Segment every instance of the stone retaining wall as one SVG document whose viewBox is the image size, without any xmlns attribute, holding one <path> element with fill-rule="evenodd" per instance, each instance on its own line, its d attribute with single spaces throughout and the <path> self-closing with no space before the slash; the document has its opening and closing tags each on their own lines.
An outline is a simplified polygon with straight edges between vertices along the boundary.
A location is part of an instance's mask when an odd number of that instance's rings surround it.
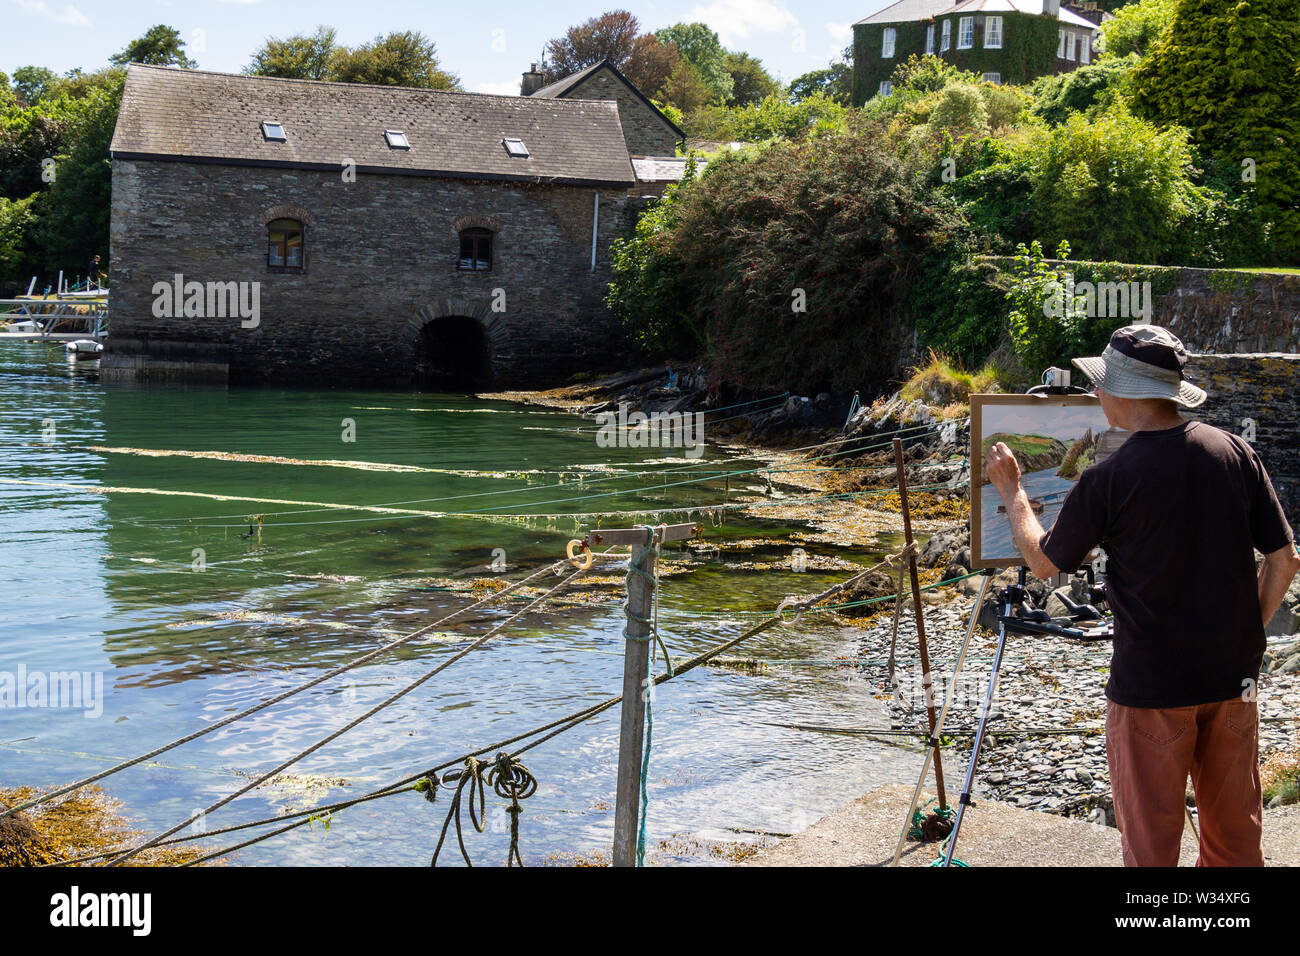
<svg viewBox="0 0 1300 956">
<path fill-rule="evenodd" d="M 1196 354 L 1189 357 L 1187 378 L 1210 393 L 1207 402 L 1193 415 L 1215 426 L 1247 438 L 1260 455 L 1293 527 L 1300 528 L 1300 355 L 1275 353 L 1251 354 Z"/>
</svg>

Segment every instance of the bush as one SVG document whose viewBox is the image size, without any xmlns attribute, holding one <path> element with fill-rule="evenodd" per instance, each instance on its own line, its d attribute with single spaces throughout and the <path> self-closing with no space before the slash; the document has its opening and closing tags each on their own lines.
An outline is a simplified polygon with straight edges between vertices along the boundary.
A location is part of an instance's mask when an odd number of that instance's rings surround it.
<svg viewBox="0 0 1300 956">
<path fill-rule="evenodd" d="M 847 109 L 826 93 L 817 91 L 795 104 L 779 96 L 769 96 L 757 103 L 734 107 L 708 106 L 695 110 L 688 116 L 685 127 L 691 135 L 711 140 L 751 142 L 763 142 L 777 137 L 799 138 L 814 132 L 821 132 L 839 127 Z"/>
<path fill-rule="evenodd" d="M 1088 315 L 1083 296 L 1069 296 L 1066 270 L 1044 260 L 1041 246 L 1036 240 L 1028 247 L 1018 246 L 1007 298 L 1012 305 L 1008 323 L 1011 341 L 1018 361 L 1026 368 L 1037 372 L 1052 366 L 1069 368 L 1071 358 L 1101 353 L 1114 330 L 1133 320 L 1124 317 Z M 1058 247 L 1056 258 L 1063 261 L 1070 257 L 1070 245 L 1063 241 Z"/>
<path fill-rule="evenodd" d="M 1135 53 L 1124 57 L 1114 58 L 1080 67 L 1067 73 L 1041 77 L 1030 86 L 1033 102 L 1032 112 L 1051 125 L 1061 125 L 1074 113 L 1096 114 L 1104 112 L 1123 101 L 1131 87 L 1133 71 L 1140 60 Z"/>
<path fill-rule="evenodd" d="M 1075 113 L 1063 125 L 1030 137 L 1022 153 L 1032 179 L 1031 218 L 1036 238 L 1051 244 L 1067 241 L 1080 249 L 1084 258 L 1151 263 L 1168 261 L 1170 248 L 1194 204 L 1192 153 L 1185 130 L 1177 128 L 1161 130 L 1124 112 L 1114 112 L 1090 121 Z"/>
<path fill-rule="evenodd" d="M 953 358 L 964 367 L 975 367 L 994 351 L 1000 340 L 1007 332 L 1007 279 L 994 265 L 963 253 L 934 255 L 926 264 L 924 280 L 916 284 L 912 302 L 920 346 Z"/>
<path fill-rule="evenodd" d="M 812 137 L 800 143 L 780 142 L 750 154 L 714 161 L 699 181 L 678 191 L 650 248 L 652 269 L 633 269 L 616 281 L 610 297 L 624 313 L 653 317 L 660 308 L 646 293 L 662 293 L 662 308 L 707 329 L 706 359 L 712 381 L 751 389 L 778 388 L 802 391 L 878 391 L 896 379 L 914 347 L 909 296 L 928 256 L 956 242 L 966 232 L 954 209 L 930 186 L 918 180 L 888 151 L 880 125 L 856 120 L 842 132 Z M 678 285 L 649 282 L 666 273 Z M 637 285 L 624 279 L 640 277 L 648 280 Z"/>
<path fill-rule="evenodd" d="M 937 93 L 926 125 L 933 131 L 946 131 L 955 136 L 981 135 L 987 132 L 989 125 L 989 111 L 978 86 L 966 83 L 953 83 Z"/>
<path fill-rule="evenodd" d="M 1140 56 L 1146 53 L 1172 21 L 1179 0 L 1141 0 L 1114 11 L 1114 18 L 1100 25 L 1101 39 L 1099 57 L 1102 61 L 1125 57 L 1134 54 Z"/>
<path fill-rule="evenodd" d="M 684 180 L 668 187 L 663 197 L 653 203 L 640 215 L 632 237 L 616 239 L 610 248 L 613 276 L 605 302 L 620 322 L 629 341 L 652 359 L 695 355 L 705 343 L 702 327 L 693 317 L 682 278 L 682 263 L 671 248 L 680 197 L 695 184 L 696 167 L 693 161 L 688 161 Z"/>
</svg>

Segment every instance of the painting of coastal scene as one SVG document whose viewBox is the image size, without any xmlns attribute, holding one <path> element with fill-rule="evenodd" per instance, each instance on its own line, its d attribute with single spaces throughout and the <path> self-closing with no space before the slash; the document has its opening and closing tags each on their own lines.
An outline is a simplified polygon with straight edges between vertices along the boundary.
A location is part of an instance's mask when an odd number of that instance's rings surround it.
<svg viewBox="0 0 1300 956">
<path fill-rule="evenodd" d="M 1109 426 L 1097 400 L 1091 396 L 972 395 L 972 448 L 971 495 L 973 568 L 1016 566 L 1022 563 L 1001 498 L 982 471 L 991 447 L 1001 441 L 1011 449 L 1020 467 L 1023 483 L 1035 513 L 1045 529 L 1052 527 L 1067 495 L 1086 469 L 1112 455 L 1128 434 Z"/>
</svg>

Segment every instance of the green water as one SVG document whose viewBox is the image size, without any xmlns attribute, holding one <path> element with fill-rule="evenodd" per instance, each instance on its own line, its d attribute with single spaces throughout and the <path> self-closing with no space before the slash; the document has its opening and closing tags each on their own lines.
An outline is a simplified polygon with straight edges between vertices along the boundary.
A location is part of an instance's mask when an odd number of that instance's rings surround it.
<svg viewBox="0 0 1300 956">
<path fill-rule="evenodd" d="M 446 587 L 493 575 L 510 581 L 561 555 L 566 540 L 595 525 L 594 519 L 510 517 L 633 510 L 684 521 L 670 510 L 728 500 L 722 479 L 698 480 L 698 472 L 760 466 L 711 445 L 698 463 L 669 450 L 599 448 L 591 423 L 561 412 L 457 396 L 379 392 L 118 386 L 99 383 L 92 366 L 75 366 L 42 345 L 0 347 L 0 676 L 75 671 L 102 678 L 103 696 L 93 707 L 14 706 L 0 709 L 0 785 L 52 785 L 69 781 L 213 722 L 463 606 L 470 599 Z M 916 756 L 866 741 L 770 727 L 767 723 L 880 724 L 873 686 L 838 669 L 776 664 L 757 674 L 702 667 L 658 689 L 649 788 L 651 841 L 684 834 L 719 840 L 747 839 L 733 830 L 795 831 L 875 785 L 915 774 Z M 523 622 L 295 768 L 327 782 L 308 792 L 288 786 L 254 791 L 205 821 L 217 827 L 366 791 L 616 694 L 621 690 L 621 595 L 613 591 L 589 609 L 554 609 Z M 506 616 L 498 609 L 449 634 L 420 642 L 105 782 L 141 827 L 156 830 L 178 822 L 374 705 Z M 522 847 L 526 863 L 558 854 L 609 850 L 619 722 L 616 709 L 528 753 L 541 787 L 524 805 Z M 739 560 L 789 560 L 789 547 L 695 559 L 671 547 L 664 564 L 692 561 L 689 573 L 663 581 L 660 627 L 675 657 L 683 658 L 736 634 L 787 594 L 817 591 L 842 575 L 737 570 Z M 426 864 L 447 807 L 407 793 L 339 813 L 329 830 L 303 828 L 240 852 L 244 864 Z M 811 618 L 804 627 L 772 630 L 732 653 L 774 659 L 830 658 L 853 651 L 853 635 Z M 199 451 L 416 467 L 415 471 L 144 455 L 143 450 Z M 489 833 L 469 839 L 476 865 L 504 863 L 508 828 L 504 802 L 490 797 Z M 709 541 L 781 534 L 786 526 L 729 513 L 720 525 L 704 522 Z M 649 458 L 654 476 L 589 472 L 579 482 L 580 464 L 631 470 Z M 341 509 L 342 505 L 388 506 L 455 516 L 397 515 Z M 309 503 L 286 504 L 168 495 L 165 491 Z M 660 859 L 712 862 L 709 856 L 678 849 Z M 866 560 L 870 554 L 810 545 L 807 550 Z M 646 515 L 602 520 L 607 528 L 657 519 Z M 732 478 L 733 496 L 763 481 Z M 116 489 L 93 495 L 58 484 Z"/>
</svg>

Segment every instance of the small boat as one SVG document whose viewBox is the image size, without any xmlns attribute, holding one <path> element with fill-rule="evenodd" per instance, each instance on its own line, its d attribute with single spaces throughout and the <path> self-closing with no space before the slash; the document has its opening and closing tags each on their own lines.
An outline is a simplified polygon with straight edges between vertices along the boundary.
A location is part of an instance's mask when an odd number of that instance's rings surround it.
<svg viewBox="0 0 1300 956">
<path fill-rule="evenodd" d="M 78 339 L 66 343 L 65 348 L 70 357 L 77 360 L 98 359 L 105 348 L 103 343 L 89 339 Z"/>
<path fill-rule="evenodd" d="M 1030 499 L 1030 506 L 1033 513 L 1041 515 L 1044 511 L 1045 505 L 1043 499 Z M 1006 514 L 1006 509 L 1005 505 L 999 505 L 996 513 L 1001 514 Z"/>
</svg>

